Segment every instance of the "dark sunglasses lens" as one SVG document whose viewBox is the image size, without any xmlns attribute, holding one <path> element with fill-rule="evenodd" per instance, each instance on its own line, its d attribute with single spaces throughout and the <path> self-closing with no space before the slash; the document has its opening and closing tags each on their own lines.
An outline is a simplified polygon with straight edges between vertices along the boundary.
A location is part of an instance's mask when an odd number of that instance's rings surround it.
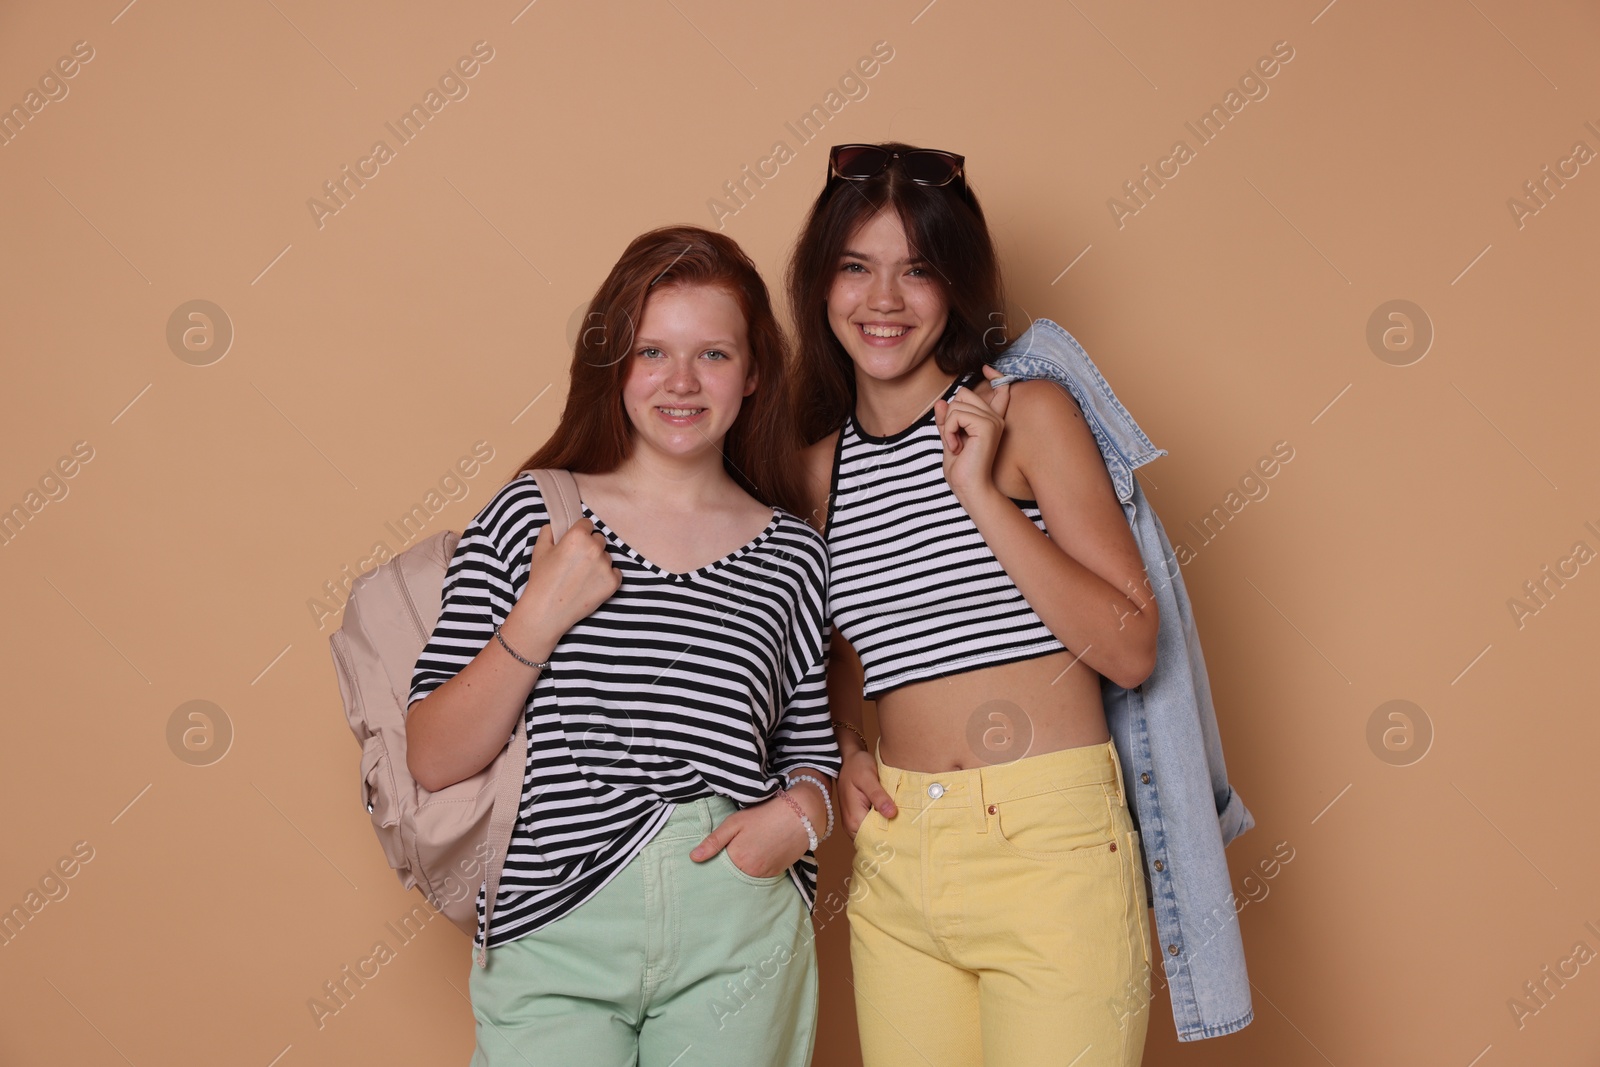
<svg viewBox="0 0 1600 1067">
<path fill-rule="evenodd" d="M 915 181 L 927 184 L 940 185 L 949 182 L 955 174 L 957 169 L 956 161 L 950 156 L 931 152 L 913 152 L 903 156 L 901 161 L 907 176 Z"/>
<path fill-rule="evenodd" d="M 885 150 L 870 146 L 855 146 L 842 149 L 835 154 L 834 165 L 839 174 L 847 178 L 854 179 L 870 177 L 882 169 L 889 157 Z"/>
</svg>

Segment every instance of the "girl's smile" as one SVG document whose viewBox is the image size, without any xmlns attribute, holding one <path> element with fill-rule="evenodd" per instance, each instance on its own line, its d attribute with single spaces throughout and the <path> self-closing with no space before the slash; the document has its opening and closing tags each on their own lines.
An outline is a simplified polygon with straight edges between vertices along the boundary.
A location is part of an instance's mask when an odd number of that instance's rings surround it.
<svg viewBox="0 0 1600 1067">
<path fill-rule="evenodd" d="M 945 330 L 949 308 L 929 263 L 909 247 L 903 224 L 895 210 L 886 210 L 876 213 L 855 232 L 844 249 L 828 295 L 827 314 L 834 333 L 860 373 L 884 381 L 898 380 L 919 370 Z"/>
<path fill-rule="evenodd" d="M 637 442 L 657 454 L 685 458 L 717 450 L 739 414 L 743 399 L 755 390 L 756 381 L 748 349 L 747 328 L 739 303 L 722 287 L 707 285 L 665 285 L 651 292 L 645 303 L 622 396 Z"/>
</svg>

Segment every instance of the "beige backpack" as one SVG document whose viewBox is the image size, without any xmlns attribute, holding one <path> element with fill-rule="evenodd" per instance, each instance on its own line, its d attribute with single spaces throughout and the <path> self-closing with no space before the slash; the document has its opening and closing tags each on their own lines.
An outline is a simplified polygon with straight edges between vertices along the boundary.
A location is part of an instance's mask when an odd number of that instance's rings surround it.
<svg viewBox="0 0 1600 1067">
<path fill-rule="evenodd" d="M 329 638 L 347 721 L 361 746 L 361 796 L 388 861 L 405 888 L 419 888 L 430 904 L 470 937 L 477 933 L 476 892 L 487 878 L 484 941 L 495 902 L 501 871 L 519 806 L 527 753 L 524 716 L 519 713 L 513 737 L 490 765 L 471 777 L 436 792 L 426 791 L 411 778 L 406 759 L 405 714 L 414 668 L 441 614 L 442 583 L 461 534 L 448 529 L 422 541 L 361 576 L 353 585 L 339 629 Z M 575 480 L 568 471 L 533 471 L 549 512 L 552 535 L 559 538 L 578 514 L 579 498 Z M 486 948 L 480 945 L 476 962 L 486 967 Z"/>
</svg>

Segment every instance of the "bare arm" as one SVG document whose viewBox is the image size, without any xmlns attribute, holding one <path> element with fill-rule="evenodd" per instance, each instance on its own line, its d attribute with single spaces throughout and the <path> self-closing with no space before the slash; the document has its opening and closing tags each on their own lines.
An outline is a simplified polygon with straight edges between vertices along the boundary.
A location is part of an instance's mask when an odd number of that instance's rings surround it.
<svg viewBox="0 0 1600 1067">
<path fill-rule="evenodd" d="M 863 672 L 856 651 L 837 631 L 832 640 L 828 678 L 830 706 L 836 723 L 835 732 L 842 754 L 842 764 L 838 787 L 840 811 L 839 820 L 853 837 L 869 810 L 876 809 L 889 819 L 895 817 L 898 809 L 879 780 L 876 756 L 864 742 Z"/>
<path fill-rule="evenodd" d="M 504 749 L 540 672 L 517 660 L 492 638 L 459 672 L 410 706 L 406 716 L 407 764 L 412 777 L 426 790 L 437 791 L 479 773 Z M 620 575 L 613 567 L 589 520 L 582 518 L 556 546 L 545 527 L 540 529 L 533 551 L 528 582 L 500 627 L 504 640 L 524 658 L 545 662 L 568 627 L 597 608 L 620 585 Z"/>
<path fill-rule="evenodd" d="M 1144 565 L 1093 436 L 1075 402 L 1062 388 L 1049 381 L 1024 381 L 996 391 L 1010 394 L 991 401 L 979 395 L 992 390 L 980 383 L 978 393 L 962 389 L 940 419 L 945 438 L 947 479 L 1003 567 L 1051 632 L 1088 665 L 1117 684 L 1132 689 L 1154 669 L 1159 619 Z M 1045 535 L 996 486 L 991 470 L 997 453 L 1015 464 L 1028 482 L 1050 533 Z M 965 432 L 952 451 L 958 429 Z"/>
<path fill-rule="evenodd" d="M 864 734 L 863 670 L 856 652 L 842 634 L 835 631 L 832 638 L 827 679 L 830 713 L 835 723 L 845 723 Z M 854 751 L 868 751 L 862 737 L 848 728 L 835 725 L 835 731 L 842 753 L 847 757 Z"/>
<path fill-rule="evenodd" d="M 875 808 L 892 819 L 897 809 L 877 778 L 876 757 L 864 741 L 863 671 L 855 650 L 835 627 L 831 640 L 827 679 L 830 713 L 843 759 L 838 784 L 839 807 L 838 820 L 853 837 L 868 811 Z M 832 469 L 838 434 L 831 434 L 805 450 L 801 457 L 812 506 L 809 521 L 820 532 L 824 532 L 829 510 Z"/>
<path fill-rule="evenodd" d="M 862 695 L 863 675 L 859 659 L 851 645 L 835 627 L 831 639 L 827 675 L 827 687 L 831 719 L 846 723 L 858 730 L 863 730 L 864 714 Z M 820 532 L 824 532 L 829 512 L 833 462 L 839 434 L 835 432 L 802 451 L 802 468 L 811 507 L 807 521 Z M 846 764 L 853 753 L 867 751 L 864 741 L 854 731 L 835 725 L 835 732 Z"/>
</svg>

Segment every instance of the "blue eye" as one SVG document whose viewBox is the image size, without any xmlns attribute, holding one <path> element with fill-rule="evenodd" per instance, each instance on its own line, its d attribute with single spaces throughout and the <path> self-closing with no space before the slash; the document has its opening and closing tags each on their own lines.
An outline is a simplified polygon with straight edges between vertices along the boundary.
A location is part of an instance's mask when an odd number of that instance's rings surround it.
<svg viewBox="0 0 1600 1067">
<path fill-rule="evenodd" d="M 643 358 L 651 358 L 662 355 L 659 349 L 651 347 L 647 347 L 640 350 L 638 354 Z"/>
<path fill-rule="evenodd" d="M 852 262 L 848 262 L 841 267 L 842 272 L 864 272 L 865 268 L 860 263 Z"/>
<path fill-rule="evenodd" d="M 702 355 L 712 357 L 716 357 L 717 360 L 725 360 L 729 358 L 727 354 L 719 350 L 709 350 Z"/>
</svg>

